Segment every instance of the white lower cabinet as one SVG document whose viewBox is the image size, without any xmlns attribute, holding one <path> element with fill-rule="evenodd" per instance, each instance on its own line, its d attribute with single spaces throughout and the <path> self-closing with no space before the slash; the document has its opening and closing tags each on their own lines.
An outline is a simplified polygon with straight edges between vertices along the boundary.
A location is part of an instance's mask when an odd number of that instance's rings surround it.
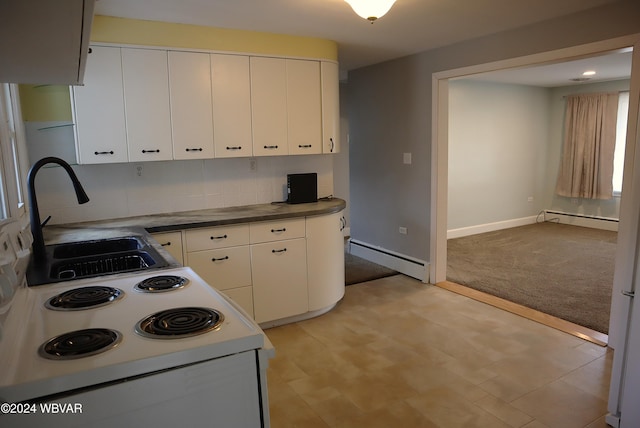
<svg viewBox="0 0 640 428">
<path fill-rule="evenodd" d="M 306 218 L 306 244 L 308 275 L 309 311 L 319 310 L 327 307 L 341 299 L 344 295 L 345 290 L 344 281 L 344 239 L 343 234 L 344 224 L 343 211 L 329 215 L 321 215 Z"/>
<path fill-rule="evenodd" d="M 343 223 L 342 211 L 336 213 L 249 223 L 190 229 L 183 232 L 171 232 L 184 236 L 185 265 L 189 266 L 208 283 L 225 294 L 240 306 L 259 323 L 270 323 L 316 311 L 328 310 L 344 296 L 344 254 L 342 233 Z M 168 251 L 178 239 L 167 233 L 153 235 Z"/>
<path fill-rule="evenodd" d="M 254 306 L 255 321 L 259 323 L 276 320 L 302 314 L 308 312 L 307 268 L 306 270 L 306 246 L 304 237 L 296 239 L 270 242 L 251 245 L 252 264 L 251 269 L 253 280 Z"/>
</svg>

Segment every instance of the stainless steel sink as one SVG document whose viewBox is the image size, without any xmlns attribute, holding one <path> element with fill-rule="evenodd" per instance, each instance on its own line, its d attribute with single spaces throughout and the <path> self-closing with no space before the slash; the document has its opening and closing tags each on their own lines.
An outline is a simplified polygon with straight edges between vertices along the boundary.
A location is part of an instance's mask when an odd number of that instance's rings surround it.
<svg viewBox="0 0 640 428">
<path fill-rule="evenodd" d="M 142 248 L 145 244 L 139 237 L 126 237 L 124 238 L 118 238 L 68 243 L 56 245 L 53 251 L 53 257 L 57 259 L 63 259 L 107 254 L 125 251 L 136 250 Z"/>
<path fill-rule="evenodd" d="M 46 246 L 46 259 L 43 263 L 32 260 L 27 273 L 27 278 L 29 286 L 107 275 L 126 272 L 132 272 L 168 266 L 167 262 L 144 238 L 136 236 L 125 237 L 67 243 Z"/>
</svg>

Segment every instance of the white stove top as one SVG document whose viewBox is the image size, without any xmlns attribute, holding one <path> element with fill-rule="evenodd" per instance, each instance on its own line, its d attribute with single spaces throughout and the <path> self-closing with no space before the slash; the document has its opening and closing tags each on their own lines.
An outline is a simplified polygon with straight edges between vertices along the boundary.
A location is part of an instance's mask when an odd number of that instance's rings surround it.
<svg viewBox="0 0 640 428">
<path fill-rule="evenodd" d="M 257 325 L 239 312 L 233 305 L 187 267 L 134 274 L 127 276 L 97 278 L 21 289 L 17 292 L 12 313 L 5 321 L 0 342 L 0 401 L 12 402 L 31 400 L 80 388 L 151 373 L 263 347 L 264 335 Z M 134 331 L 136 324 L 145 317 L 162 310 L 188 306 L 207 307 L 223 313 L 224 321 L 219 329 L 186 338 L 160 339 L 144 337 Z M 120 331 L 123 340 L 116 346 L 102 353 L 70 360 L 50 360 L 39 355 L 38 348 L 45 342 L 58 335 L 87 328 L 105 328 Z M 45 308 L 45 302 L 64 291 L 92 285 L 115 287 L 124 291 L 124 297 L 104 306 L 85 310 L 59 311 Z M 134 290 L 134 286 L 141 280 L 158 275 L 175 275 L 187 278 L 190 283 L 183 288 L 159 293 L 144 293 Z"/>
</svg>

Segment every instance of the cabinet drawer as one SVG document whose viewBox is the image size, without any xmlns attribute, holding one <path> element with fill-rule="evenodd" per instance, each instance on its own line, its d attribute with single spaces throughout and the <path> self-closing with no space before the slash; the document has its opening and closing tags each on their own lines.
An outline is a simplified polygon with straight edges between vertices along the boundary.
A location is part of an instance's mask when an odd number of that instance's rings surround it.
<svg viewBox="0 0 640 428">
<path fill-rule="evenodd" d="M 241 245 L 245 245 L 249 243 L 249 225 L 245 224 L 241 225 L 221 226 L 216 227 L 188 230 L 186 232 L 186 251 L 188 252 L 229 247 Z"/>
<path fill-rule="evenodd" d="M 172 256 L 181 264 L 184 264 L 183 261 L 182 233 L 178 231 L 179 232 L 171 232 L 155 233 L 151 236 Z"/>
<path fill-rule="evenodd" d="M 252 244 L 266 242 L 297 238 L 303 238 L 305 235 L 305 218 L 300 218 L 298 219 L 287 219 L 275 221 L 252 223 L 250 225 L 250 240 Z"/>
<path fill-rule="evenodd" d="M 188 253 L 187 258 L 188 265 L 209 284 L 219 290 L 225 290 L 245 286 L 252 285 L 251 264 L 250 251 L 249 246 L 241 246 L 215 250 L 211 250 Z"/>
</svg>

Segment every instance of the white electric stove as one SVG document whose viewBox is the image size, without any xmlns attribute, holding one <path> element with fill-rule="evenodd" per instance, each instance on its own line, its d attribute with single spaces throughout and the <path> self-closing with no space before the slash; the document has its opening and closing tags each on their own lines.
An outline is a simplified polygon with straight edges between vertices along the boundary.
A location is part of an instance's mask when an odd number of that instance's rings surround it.
<svg viewBox="0 0 640 428">
<path fill-rule="evenodd" d="M 29 287 L 21 279 L 23 251 L 15 254 L 12 264 L 17 274 L 12 277 L 6 261 L 12 258 L 5 255 L 0 280 L 0 290 L 7 289 L 11 280 L 21 282 L 13 291 L 4 291 L 0 311 L 0 423 L 2 427 L 50 426 L 173 426 L 177 425 L 200 426 L 258 427 L 269 425 L 266 389 L 266 365 L 265 336 L 261 329 L 235 305 L 206 283 L 189 268 L 175 268 Z"/>
</svg>

